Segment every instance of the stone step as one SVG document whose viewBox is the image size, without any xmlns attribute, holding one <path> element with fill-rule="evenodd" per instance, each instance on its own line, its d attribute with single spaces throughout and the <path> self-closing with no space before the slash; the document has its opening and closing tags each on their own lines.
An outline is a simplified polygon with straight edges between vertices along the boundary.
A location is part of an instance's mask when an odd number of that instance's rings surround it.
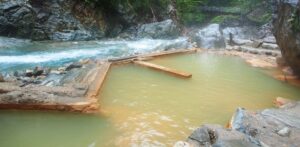
<svg viewBox="0 0 300 147">
<path fill-rule="evenodd" d="M 263 43 L 261 46 L 261 48 L 273 50 L 280 50 L 279 46 L 277 44 L 267 43 Z"/>
<path fill-rule="evenodd" d="M 233 47 L 228 47 L 225 49 L 234 50 L 245 52 L 248 52 L 254 54 L 266 55 L 277 56 L 281 55 L 281 52 L 278 50 L 263 49 L 261 48 L 254 48 L 246 46 L 237 46 Z"/>
</svg>

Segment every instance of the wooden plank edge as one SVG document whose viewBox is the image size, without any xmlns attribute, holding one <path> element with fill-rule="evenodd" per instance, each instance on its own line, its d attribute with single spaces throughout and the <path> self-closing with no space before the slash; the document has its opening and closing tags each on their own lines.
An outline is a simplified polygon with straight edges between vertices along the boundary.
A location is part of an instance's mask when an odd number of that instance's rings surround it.
<svg viewBox="0 0 300 147">
<path fill-rule="evenodd" d="M 92 98 L 96 98 L 96 97 L 99 93 L 101 89 L 106 78 L 111 66 L 111 62 L 107 62 L 104 64 L 107 64 L 104 70 L 100 68 L 98 72 L 97 71 L 97 76 L 95 78 L 94 82 L 92 84 L 94 85 L 90 85 L 88 91 L 86 95 L 86 97 L 90 99 Z M 92 87 L 94 87 L 94 89 L 89 89 Z"/>
<path fill-rule="evenodd" d="M 156 57 L 166 56 L 170 55 L 181 54 L 189 53 L 193 53 L 201 51 L 202 50 L 198 48 L 195 48 L 191 49 L 181 49 L 169 51 L 164 51 L 157 53 L 141 54 L 143 55 L 132 56 L 119 58 L 109 59 L 108 61 L 112 62 L 113 65 L 125 64 L 130 63 L 136 60 L 142 60 L 142 61 L 146 60 L 150 60 L 155 58 Z"/>
<path fill-rule="evenodd" d="M 159 65 L 147 62 L 141 61 L 134 61 L 134 64 L 144 67 L 150 68 L 156 70 L 160 71 L 173 75 L 177 77 L 186 78 L 191 78 L 192 76 L 192 74 L 180 71 L 166 67 Z"/>
</svg>

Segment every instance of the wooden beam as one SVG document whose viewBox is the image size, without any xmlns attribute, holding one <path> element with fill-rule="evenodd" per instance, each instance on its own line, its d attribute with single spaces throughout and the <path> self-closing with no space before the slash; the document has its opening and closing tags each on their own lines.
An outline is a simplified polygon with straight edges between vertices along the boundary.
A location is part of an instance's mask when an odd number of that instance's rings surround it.
<svg viewBox="0 0 300 147">
<path fill-rule="evenodd" d="M 89 87 L 87 94 L 86 93 L 87 98 L 96 98 L 97 94 L 98 95 L 101 88 L 103 84 L 108 72 L 110 68 L 111 64 L 110 62 L 106 62 L 102 64 L 100 68 L 94 81 Z"/>
<path fill-rule="evenodd" d="M 167 51 L 163 51 L 156 53 L 143 54 L 139 55 L 125 57 L 117 58 L 113 58 L 108 60 L 108 61 L 113 63 L 114 64 L 122 64 L 129 63 L 136 60 L 144 60 L 154 59 L 154 57 L 158 57 L 170 55 L 180 54 L 196 52 L 200 50 L 200 49 L 195 48 L 193 49 L 179 49 Z"/>
<path fill-rule="evenodd" d="M 134 61 L 135 64 L 138 65 L 145 67 L 146 67 L 157 70 L 165 72 L 170 74 L 176 76 L 184 78 L 191 78 L 192 76 L 192 74 L 179 71 L 166 67 L 162 66 L 147 62 L 141 61 Z"/>
</svg>

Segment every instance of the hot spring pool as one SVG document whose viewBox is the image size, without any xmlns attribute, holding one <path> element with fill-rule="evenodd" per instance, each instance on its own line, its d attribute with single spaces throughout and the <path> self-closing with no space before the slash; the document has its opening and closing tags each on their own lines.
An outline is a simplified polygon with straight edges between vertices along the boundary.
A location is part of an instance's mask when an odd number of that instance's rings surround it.
<svg viewBox="0 0 300 147">
<path fill-rule="evenodd" d="M 102 114 L 91 115 L 50 112 L 20 111 L 0 111 L 0 146 L 7 147 L 91 147 L 132 146 L 172 146 L 177 140 L 183 140 L 196 128 L 205 123 L 216 123 L 225 125 L 238 107 L 254 110 L 272 107 L 272 101 L 277 97 L 282 97 L 292 99 L 300 100 L 300 92 L 299 88 L 287 84 L 273 79 L 266 74 L 260 69 L 248 66 L 242 59 L 235 57 L 221 56 L 203 53 L 201 54 L 195 54 L 179 55 L 155 59 L 151 62 L 194 74 L 191 79 L 182 79 L 168 75 L 164 73 L 141 67 L 130 64 L 126 65 L 115 66 L 111 69 L 99 96 L 101 104 Z"/>
</svg>

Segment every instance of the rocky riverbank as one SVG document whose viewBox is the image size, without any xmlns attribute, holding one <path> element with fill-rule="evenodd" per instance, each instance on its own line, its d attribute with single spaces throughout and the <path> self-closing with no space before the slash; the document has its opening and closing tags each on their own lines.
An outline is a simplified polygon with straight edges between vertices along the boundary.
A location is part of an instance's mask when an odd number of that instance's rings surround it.
<svg viewBox="0 0 300 147">
<path fill-rule="evenodd" d="M 298 146 L 300 145 L 299 139 L 300 135 L 300 116 L 298 112 L 300 111 L 300 102 L 296 102 L 288 100 L 281 98 L 276 98 L 275 103 L 279 108 L 277 109 L 273 108 L 260 111 L 253 111 L 247 110 L 243 108 L 238 108 L 232 118 L 228 126 L 225 128 L 219 125 L 204 125 L 196 130 L 188 137 L 186 141 L 180 141 L 173 146 L 178 147 L 187 147 L 222 146 L 226 147 L 229 146 L 241 146 L 254 147 L 258 146 L 267 147 Z"/>
<path fill-rule="evenodd" d="M 102 68 L 104 63 L 90 60 L 81 60 L 81 62 L 69 64 L 65 66 L 54 69 L 37 67 L 31 70 L 29 69 L 23 72 L 18 72 L 16 71 L 12 74 L 7 74 L 1 78 L 0 85 L 0 109 L 24 109 L 47 110 L 69 111 L 91 113 L 99 110 L 99 105 L 96 98 L 88 96 L 89 92 L 94 84 L 97 74 L 102 74 Z"/>
</svg>

